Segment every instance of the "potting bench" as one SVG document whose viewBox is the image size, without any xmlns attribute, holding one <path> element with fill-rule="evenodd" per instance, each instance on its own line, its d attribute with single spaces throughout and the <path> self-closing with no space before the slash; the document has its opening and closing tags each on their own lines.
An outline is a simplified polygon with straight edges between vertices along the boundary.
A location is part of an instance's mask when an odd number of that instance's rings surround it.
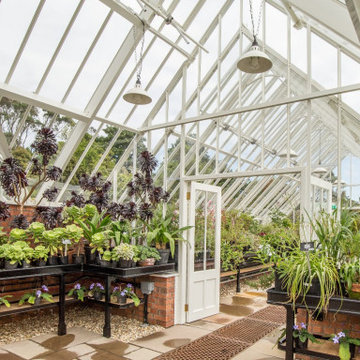
<svg viewBox="0 0 360 360">
<path fill-rule="evenodd" d="M 294 353 L 299 353 L 324 359 L 331 360 L 340 360 L 339 356 L 324 353 L 307 349 L 301 349 L 297 347 L 294 347 L 293 330 L 296 310 L 300 308 L 311 310 L 316 310 L 320 297 L 316 295 L 307 295 L 304 302 L 302 297 L 295 305 L 295 310 L 292 303 L 289 303 L 289 295 L 285 292 L 276 290 L 273 288 L 268 290 L 267 291 L 267 303 L 274 305 L 284 306 L 286 309 L 286 331 L 285 346 L 281 340 L 278 345 L 279 349 L 286 350 L 286 355 L 285 360 L 293 360 Z M 330 312 L 354 315 L 360 315 L 360 301 L 347 298 L 343 298 L 334 296 L 330 300 L 327 311 Z M 314 335 L 316 338 L 324 339 L 322 336 Z"/>
<path fill-rule="evenodd" d="M 59 278 L 59 295 L 54 298 L 54 302 L 28 306 L 26 305 L 13 309 L 4 309 L 0 311 L 0 317 L 33 311 L 48 308 L 58 307 L 59 311 L 58 330 L 58 335 L 66 335 L 65 310 L 66 304 L 79 301 L 71 298 L 66 298 L 65 277 L 67 275 L 78 273 L 90 274 L 93 276 L 104 278 L 105 284 L 105 301 L 99 301 L 91 300 L 91 302 L 102 304 L 104 308 L 105 321 L 103 331 L 103 336 L 107 337 L 111 337 L 111 317 L 110 308 L 127 308 L 135 305 L 130 302 L 123 304 L 115 304 L 110 302 L 111 281 L 116 278 L 123 279 L 133 279 L 141 276 L 170 271 L 174 271 L 175 267 L 174 262 L 169 264 L 149 266 L 145 267 L 121 268 L 117 268 L 103 267 L 95 265 L 83 265 L 75 264 L 38 267 L 22 268 L 11 270 L 0 270 L 0 281 L 50 276 L 55 276 Z M 147 323 L 147 294 L 144 294 L 144 319 Z"/>
</svg>

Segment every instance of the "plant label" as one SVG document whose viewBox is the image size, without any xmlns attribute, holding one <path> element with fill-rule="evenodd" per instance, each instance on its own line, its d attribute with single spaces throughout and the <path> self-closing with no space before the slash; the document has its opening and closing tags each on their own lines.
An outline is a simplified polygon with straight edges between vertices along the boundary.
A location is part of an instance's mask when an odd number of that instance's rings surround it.
<svg viewBox="0 0 360 360">
<path fill-rule="evenodd" d="M 315 250 L 314 242 L 302 242 L 304 243 L 300 243 L 300 250 L 303 251 L 311 251 Z"/>
<path fill-rule="evenodd" d="M 62 243 L 65 245 L 70 245 L 71 244 L 71 240 L 67 239 L 63 239 L 65 240 L 62 240 Z"/>
</svg>

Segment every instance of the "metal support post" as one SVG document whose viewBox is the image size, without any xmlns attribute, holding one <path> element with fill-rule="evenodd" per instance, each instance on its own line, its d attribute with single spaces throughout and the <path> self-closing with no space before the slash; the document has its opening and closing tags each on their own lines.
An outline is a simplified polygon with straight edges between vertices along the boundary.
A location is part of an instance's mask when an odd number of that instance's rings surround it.
<svg viewBox="0 0 360 360">
<path fill-rule="evenodd" d="M 105 279 L 105 320 L 103 330 L 103 336 L 109 338 L 111 337 L 111 329 L 110 310 L 110 294 L 111 280 L 111 276 L 107 275 Z"/>
<path fill-rule="evenodd" d="M 292 307 L 293 306 L 289 304 L 285 306 L 286 310 L 286 355 L 285 360 L 293 360 L 294 351 L 293 344 L 293 333 L 294 317 L 294 313 Z"/>
<path fill-rule="evenodd" d="M 239 264 L 237 271 L 237 279 L 236 292 L 239 293 L 241 292 L 240 279 L 240 274 L 241 268 L 240 270 L 240 266 Z"/>
<path fill-rule="evenodd" d="M 148 321 L 148 294 L 144 294 L 144 318 L 143 320 L 144 324 L 148 325 L 149 324 Z"/>
<path fill-rule="evenodd" d="M 66 335 L 65 311 L 65 278 L 64 280 L 65 275 L 61 274 L 59 277 L 59 315 L 58 330 L 58 334 L 59 336 L 64 335 Z"/>
</svg>

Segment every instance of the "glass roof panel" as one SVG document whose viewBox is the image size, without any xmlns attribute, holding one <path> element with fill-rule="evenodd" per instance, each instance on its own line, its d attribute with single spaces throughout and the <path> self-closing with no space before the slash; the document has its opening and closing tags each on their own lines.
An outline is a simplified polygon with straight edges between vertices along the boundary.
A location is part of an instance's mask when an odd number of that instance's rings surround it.
<svg viewBox="0 0 360 360">
<path fill-rule="evenodd" d="M 1 81 L 4 81 L 10 69 L 12 63 L 20 46 L 26 32 L 26 30 L 29 25 L 38 4 L 38 1 L 34 0 L 22 1 L 24 0 L 4 0 L 0 2 L 0 40 L 1 44 L 0 49 L 0 75 Z M 16 10 L 18 16 L 12 16 Z"/>
<path fill-rule="evenodd" d="M 133 25 L 118 14 L 113 14 L 101 37 L 95 47 L 67 100 L 66 103 L 81 109 L 84 109 L 89 101 L 101 79 L 130 30 Z"/>
<path fill-rule="evenodd" d="M 62 36 L 79 2 L 72 0 L 66 1 L 50 0 L 45 2 L 44 6 L 29 39 L 24 52 L 15 71 L 11 84 L 31 92 L 35 91 Z"/>
</svg>

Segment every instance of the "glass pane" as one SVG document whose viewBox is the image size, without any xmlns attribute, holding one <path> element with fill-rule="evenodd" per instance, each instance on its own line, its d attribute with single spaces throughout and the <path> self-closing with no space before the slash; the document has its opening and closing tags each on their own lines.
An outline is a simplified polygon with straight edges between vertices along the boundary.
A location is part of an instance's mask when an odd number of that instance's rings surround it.
<svg viewBox="0 0 360 360">
<path fill-rule="evenodd" d="M 207 193 L 207 208 L 206 215 L 207 213 L 206 226 L 206 269 L 215 269 L 215 238 L 216 216 L 215 218 L 216 212 L 216 194 L 211 193 Z"/>
<path fill-rule="evenodd" d="M 202 191 L 196 190 L 195 195 L 195 205 L 196 209 L 195 216 L 195 236 L 194 243 L 194 271 L 204 271 L 204 241 L 206 234 L 205 230 L 206 228 L 205 224 L 206 216 L 206 205 L 205 207 L 206 202 L 205 195 L 206 193 Z"/>
</svg>

